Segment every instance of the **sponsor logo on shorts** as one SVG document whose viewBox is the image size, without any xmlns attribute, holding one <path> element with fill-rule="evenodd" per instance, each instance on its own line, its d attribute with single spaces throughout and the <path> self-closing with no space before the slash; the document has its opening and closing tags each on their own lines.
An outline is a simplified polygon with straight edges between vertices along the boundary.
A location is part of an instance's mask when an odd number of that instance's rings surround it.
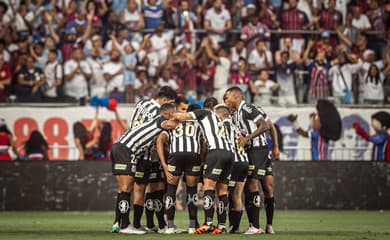
<svg viewBox="0 0 390 240">
<path fill-rule="evenodd" d="M 267 170 L 268 172 L 272 172 L 272 167 L 268 167 Z"/>
<path fill-rule="evenodd" d="M 149 177 L 151 179 L 156 179 L 157 177 L 157 173 L 151 173 Z"/>
<path fill-rule="evenodd" d="M 222 170 L 223 169 L 213 169 L 212 172 L 212 174 L 219 175 L 221 174 Z"/>
<path fill-rule="evenodd" d="M 254 171 L 253 170 L 255 169 L 255 165 L 250 165 L 248 166 L 248 170 Z"/>
<path fill-rule="evenodd" d="M 257 174 L 257 175 L 264 176 L 266 171 L 262 169 L 258 169 Z"/>
<path fill-rule="evenodd" d="M 135 175 L 135 177 L 139 178 L 143 178 L 144 176 L 144 172 L 136 172 Z"/>
<path fill-rule="evenodd" d="M 193 172 L 200 172 L 201 169 L 200 166 L 193 166 L 192 171 Z"/>
<path fill-rule="evenodd" d="M 234 187 L 236 183 L 235 181 L 229 181 L 229 185 L 227 186 L 231 187 Z"/>
<path fill-rule="evenodd" d="M 126 170 L 127 166 L 127 164 L 115 164 L 114 167 L 115 170 Z"/>
<path fill-rule="evenodd" d="M 176 166 L 170 165 L 168 165 L 168 169 L 170 172 L 174 172 L 176 170 Z"/>
<path fill-rule="evenodd" d="M 133 165 L 131 167 L 131 172 L 134 173 L 136 172 L 136 167 L 137 166 Z"/>
</svg>

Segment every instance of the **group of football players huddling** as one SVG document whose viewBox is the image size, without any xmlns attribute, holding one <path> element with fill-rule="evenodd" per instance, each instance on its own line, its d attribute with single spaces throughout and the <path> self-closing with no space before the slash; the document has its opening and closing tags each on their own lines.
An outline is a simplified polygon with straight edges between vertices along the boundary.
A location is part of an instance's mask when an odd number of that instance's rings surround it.
<svg viewBox="0 0 390 240">
<path fill-rule="evenodd" d="M 191 234 L 210 234 L 238 233 L 244 206 L 248 217 L 249 227 L 243 234 L 275 233 L 272 227 L 274 208 L 272 160 L 280 157 L 276 129 L 264 111 L 260 107 L 245 103 L 241 89 L 233 86 L 225 91 L 222 104 L 218 104 L 218 100 L 212 97 L 205 99 L 203 108 L 196 104 L 189 104 L 185 98 L 177 95 L 175 91 L 168 87 L 162 87 L 155 99 L 139 101 L 125 133 L 113 145 L 111 150 L 112 170 L 118 184 L 115 220 L 111 231 L 123 234 L 141 234 L 152 232 L 171 234 L 187 232 Z M 189 230 L 179 229 L 174 222 L 176 203 L 176 192 L 181 178 L 185 184 L 186 198 L 189 221 Z M 263 204 L 266 211 L 266 223 L 265 230 L 261 230 L 259 222 L 260 209 Z M 197 215 L 198 205 L 203 207 L 205 218 L 203 223 L 199 224 Z M 133 193 L 133 220 L 131 225 L 129 218 L 131 193 Z M 144 210 L 146 217 L 146 227 L 141 227 L 141 220 Z M 217 224 L 212 224 L 215 210 L 217 215 Z M 261 200 L 260 189 L 264 192 L 264 201 Z M 154 223 L 154 214 L 158 219 L 158 227 Z"/>
</svg>

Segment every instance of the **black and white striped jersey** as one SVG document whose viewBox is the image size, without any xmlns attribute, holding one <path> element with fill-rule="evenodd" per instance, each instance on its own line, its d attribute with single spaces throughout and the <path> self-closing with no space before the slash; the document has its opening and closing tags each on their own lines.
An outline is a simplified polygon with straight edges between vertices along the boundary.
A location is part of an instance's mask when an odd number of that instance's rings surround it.
<svg viewBox="0 0 390 240">
<path fill-rule="evenodd" d="M 130 129 L 135 128 L 144 123 L 152 119 L 158 115 L 159 115 L 160 105 L 153 99 L 149 100 L 140 100 L 137 104 L 129 124 Z"/>
<path fill-rule="evenodd" d="M 243 136 L 247 136 L 253 132 L 258 128 L 256 122 L 262 118 L 266 121 L 268 121 L 268 117 L 266 113 L 259 107 L 254 105 L 248 104 L 244 101 L 242 101 L 238 109 L 234 114 L 233 118 L 233 122 L 237 128 Z M 254 138 L 248 142 L 246 148 L 259 147 L 263 148 L 267 148 L 267 139 L 265 131 L 259 136 Z"/>
<path fill-rule="evenodd" d="M 223 123 L 215 113 L 211 111 L 207 110 L 197 110 L 191 113 L 193 119 L 198 121 L 208 145 L 208 150 L 215 150 L 213 149 L 232 151 L 231 145 L 227 133 L 226 129 Z"/>
<path fill-rule="evenodd" d="M 170 153 L 184 152 L 191 153 L 195 153 L 200 154 L 200 138 L 202 134 L 201 128 L 198 122 L 193 120 L 185 121 L 179 123 L 179 124 L 175 129 L 168 132 L 169 136 L 170 148 Z"/>
<path fill-rule="evenodd" d="M 140 158 L 149 159 L 149 157 L 145 156 L 150 154 L 150 150 L 159 134 L 164 130 L 161 125 L 163 121 L 168 120 L 161 116 L 157 116 L 151 120 L 131 129 L 127 130 L 117 141 L 126 146 L 136 157 Z"/>
<path fill-rule="evenodd" d="M 244 148 L 239 146 L 239 141 L 240 133 L 236 127 L 233 123 L 231 119 L 224 119 L 223 121 L 224 123 L 229 136 L 231 145 L 235 155 L 235 162 L 249 162 L 247 154 Z"/>
</svg>

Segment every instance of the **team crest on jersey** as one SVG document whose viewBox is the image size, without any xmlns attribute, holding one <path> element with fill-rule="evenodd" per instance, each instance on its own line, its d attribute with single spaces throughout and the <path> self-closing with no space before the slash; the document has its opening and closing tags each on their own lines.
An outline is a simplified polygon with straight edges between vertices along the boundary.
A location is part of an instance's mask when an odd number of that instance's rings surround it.
<svg viewBox="0 0 390 240">
<path fill-rule="evenodd" d="M 253 111 L 251 106 L 245 105 L 243 106 L 243 110 L 244 110 L 250 114 L 251 112 L 252 114 L 252 110 Z"/>
<path fill-rule="evenodd" d="M 121 200 L 118 205 L 118 210 L 121 211 L 119 212 L 123 214 L 126 213 L 129 209 L 129 202 L 125 200 Z"/>
<path fill-rule="evenodd" d="M 212 208 L 214 204 L 213 199 L 209 196 L 205 196 L 204 199 L 204 209 L 207 210 L 211 209 Z"/>
<path fill-rule="evenodd" d="M 165 200 L 165 209 L 169 209 L 175 206 L 175 203 L 172 197 L 171 196 L 167 196 Z"/>
</svg>

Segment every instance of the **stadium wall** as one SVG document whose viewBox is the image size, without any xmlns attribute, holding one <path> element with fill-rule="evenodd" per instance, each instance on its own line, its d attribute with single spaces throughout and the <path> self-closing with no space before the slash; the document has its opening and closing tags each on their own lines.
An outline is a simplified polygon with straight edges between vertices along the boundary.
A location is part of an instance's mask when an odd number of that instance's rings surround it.
<svg viewBox="0 0 390 240">
<path fill-rule="evenodd" d="M 56 161 L 42 162 L 38 161 L 24 162 L 14 161 L 10 162 L 0 162 L 0 210 L 112 210 L 116 189 L 116 183 L 111 174 L 111 163 L 104 161 Z M 390 164 L 385 162 L 351 161 L 332 161 L 312 162 L 283 161 L 274 163 L 276 205 L 278 209 L 368 209 L 372 210 L 385 209 L 390 209 Z"/>
<path fill-rule="evenodd" d="M 73 123 L 77 121 L 82 121 L 87 127 L 92 123 L 95 113 L 95 108 L 88 106 L 66 106 L 60 107 L 55 105 L 51 107 L 17 106 L 0 107 L 0 117 L 5 119 L 14 136 L 17 147 L 22 148 L 22 146 L 29 136 L 32 131 L 37 129 L 41 131 L 52 148 L 48 151 L 50 160 L 78 159 L 78 154 L 75 148 L 72 127 Z M 389 111 L 385 108 L 348 108 L 344 107 L 339 109 L 343 124 L 341 140 L 334 142 L 330 142 L 331 150 L 329 154 L 330 158 L 334 160 L 371 160 L 371 145 L 362 138 L 356 135 L 352 125 L 355 122 L 359 122 L 364 129 L 374 135 L 374 131 L 370 126 L 372 114 L 380 110 Z M 275 123 L 277 123 L 284 137 L 283 141 L 285 149 L 281 156 L 281 160 L 310 160 L 310 140 L 299 136 L 293 128 L 287 117 L 290 113 L 295 113 L 299 116 L 298 121 L 301 127 L 305 129 L 309 128 L 309 116 L 311 112 L 315 111 L 315 108 L 310 106 L 286 107 L 264 107 L 264 109 Z M 99 109 L 99 119 L 108 121 L 112 124 L 113 134 L 113 140 L 117 139 L 123 132 L 115 118 L 114 113 L 104 108 Z M 117 110 L 125 120 L 128 120 L 134 110 L 134 106 L 121 106 Z"/>
</svg>

